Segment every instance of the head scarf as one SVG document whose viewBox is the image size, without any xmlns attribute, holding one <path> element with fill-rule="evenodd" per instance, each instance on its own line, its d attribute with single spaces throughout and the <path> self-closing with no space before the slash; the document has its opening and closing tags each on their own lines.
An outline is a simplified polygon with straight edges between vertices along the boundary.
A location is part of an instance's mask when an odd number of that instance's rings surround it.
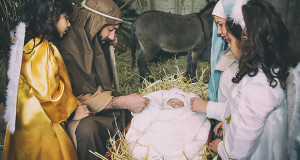
<svg viewBox="0 0 300 160">
<path fill-rule="evenodd" d="M 212 13 L 213 16 L 216 16 L 226 19 L 226 17 L 224 9 L 221 1 L 218 1 L 215 6 Z"/>
<path fill-rule="evenodd" d="M 87 0 L 82 3 L 83 7 L 74 7 L 74 10 L 70 17 L 71 26 L 69 31 L 59 47 L 69 73 L 74 95 L 77 96 L 83 94 L 89 94 L 94 93 L 97 89 L 100 84 L 104 90 L 111 90 L 112 84 L 112 76 L 108 46 L 104 47 L 105 45 L 101 44 L 101 38 L 99 35 L 99 31 L 106 25 L 115 25 L 121 23 L 121 11 L 117 5 L 111 0 Z"/>
<path fill-rule="evenodd" d="M 208 91 L 209 95 L 208 96 L 210 101 L 218 101 L 218 96 L 217 96 L 219 84 L 220 76 L 220 71 L 215 70 L 219 57 L 221 51 L 222 51 L 228 48 L 227 47 L 225 40 L 223 40 L 221 36 L 217 34 L 217 29 L 218 29 L 216 24 L 214 20 L 213 25 L 213 29 L 211 53 L 211 75 L 208 87 Z M 213 14 L 213 15 L 218 16 L 222 18 L 224 18 L 222 14 L 223 12 L 225 13 L 225 17 L 227 17 L 231 11 L 233 5 L 235 1 L 236 0 L 220 0 L 215 7 Z M 221 10 L 222 11 L 217 11 L 217 10 Z"/>
</svg>

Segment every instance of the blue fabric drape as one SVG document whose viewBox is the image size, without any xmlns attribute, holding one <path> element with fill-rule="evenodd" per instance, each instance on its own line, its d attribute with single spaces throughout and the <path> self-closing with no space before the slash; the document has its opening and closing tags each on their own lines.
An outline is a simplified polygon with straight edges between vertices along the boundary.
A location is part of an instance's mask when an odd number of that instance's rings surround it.
<svg viewBox="0 0 300 160">
<path fill-rule="evenodd" d="M 210 101 L 218 102 L 218 91 L 220 76 L 220 71 L 215 70 L 215 68 L 219 58 L 220 52 L 228 48 L 226 44 L 226 42 L 221 36 L 217 34 L 217 25 L 215 21 L 213 23 L 212 48 L 211 49 L 211 75 L 208 87 L 208 96 Z M 226 17 L 230 14 L 232 7 L 235 1 L 236 0 L 222 0 L 222 3 Z"/>
<path fill-rule="evenodd" d="M 214 20 L 213 29 L 212 45 L 211 52 L 211 75 L 208 87 L 208 96 L 210 101 L 218 102 L 218 95 L 217 93 L 219 84 L 220 76 L 220 71 L 215 70 L 216 65 L 219 58 L 220 52 L 224 50 L 225 48 L 225 42 L 221 36 L 217 34 L 217 25 Z"/>
</svg>

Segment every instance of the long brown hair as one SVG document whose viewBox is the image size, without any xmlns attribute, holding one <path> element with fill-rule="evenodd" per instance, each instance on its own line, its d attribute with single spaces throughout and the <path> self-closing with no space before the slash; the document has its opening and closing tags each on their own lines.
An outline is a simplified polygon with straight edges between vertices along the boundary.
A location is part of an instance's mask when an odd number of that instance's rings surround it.
<svg viewBox="0 0 300 160">
<path fill-rule="evenodd" d="M 242 46 L 242 54 L 239 63 L 239 69 L 236 76 L 231 80 L 235 83 L 239 83 L 245 75 L 250 75 L 248 76 L 253 77 L 258 74 L 259 69 L 262 69 L 266 76 L 271 87 L 275 87 L 278 85 L 278 81 L 275 79 L 278 79 L 280 84 L 282 88 L 285 88 L 285 81 L 288 75 L 288 71 L 290 67 L 294 67 L 297 63 L 296 57 L 292 54 L 288 44 L 289 40 L 289 35 L 288 31 L 281 18 L 272 5 L 263 0 L 249 0 L 242 8 L 243 16 L 245 21 L 246 29 L 244 32 L 247 36 L 247 40 Z"/>
</svg>

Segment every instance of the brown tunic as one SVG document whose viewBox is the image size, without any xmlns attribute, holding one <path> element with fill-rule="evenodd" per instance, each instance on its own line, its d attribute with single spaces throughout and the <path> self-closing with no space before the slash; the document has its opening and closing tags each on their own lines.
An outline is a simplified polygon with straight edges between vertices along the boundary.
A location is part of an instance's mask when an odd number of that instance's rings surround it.
<svg viewBox="0 0 300 160">
<path fill-rule="evenodd" d="M 114 115 L 115 115 L 120 130 L 125 124 L 126 117 L 124 111 L 125 110 L 113 111 L 102 111 L 113 97 L 111 94 L 112 84 L 112 76 L 108 46 L 100 43 L 101 38 L 99 32 L 107 24 L 111 25 L 121 23 L 119 21 L 105 17 L 81 7 L 74 7 L 74 10 L 70 17 L 71 26 L 69 31 L 63 40 L 60 46 L 60 50 L 68 71 L 71 82 L 74 95 L 78 98 L 80 102 L 87 105 L 95 114 L 83 119 L 79 122 L 71 121 L 68 126 L 68 131 L 69 131 L 74 144 L 77 148 L 77 152 L 79 159 L 94 159 L 96 157 L 87 151 L 90 150 L 104 154 L 107 149 L 105 145 L 108 138 L 108 129 L 112 132 L 115 131 L 116 127 Z M 95 10 L 114 17 L 121 18 L 121 12 L 117 5 L 111 0 L 87 0 L 85 5 Z"/>
</svg>

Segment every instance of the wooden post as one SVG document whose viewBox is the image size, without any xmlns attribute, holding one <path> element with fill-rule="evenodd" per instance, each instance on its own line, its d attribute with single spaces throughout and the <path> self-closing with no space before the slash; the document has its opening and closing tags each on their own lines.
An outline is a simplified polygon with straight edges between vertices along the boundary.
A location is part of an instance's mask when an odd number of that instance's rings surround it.
<svg viewBox="0 0 300 160">
<path fill-rule="evenodd" d="M 175 0 L 175 13 L 178 14 L 178 0 Z"/>
<path fill-rule="evenodd" d="M 151 0 L 148 0 L 148 10 L 151 10 Z"/>
<path fill-rule="evenodd" d="M 182 14 L 182 10 L 183 0 L 180 0 L 179 15 L 180 14 Z"/>
<path fill-rule="evenodd" d="M 117 73 L 116 61 L 115 58 L 114 49 L 113 45 L 110 45 L 110 57 L 112 68 L 113 76 L 114 84 L 116 92 L 119 92 L 120 94 L 119 80 L 118 82 Z"/>
</svg>

